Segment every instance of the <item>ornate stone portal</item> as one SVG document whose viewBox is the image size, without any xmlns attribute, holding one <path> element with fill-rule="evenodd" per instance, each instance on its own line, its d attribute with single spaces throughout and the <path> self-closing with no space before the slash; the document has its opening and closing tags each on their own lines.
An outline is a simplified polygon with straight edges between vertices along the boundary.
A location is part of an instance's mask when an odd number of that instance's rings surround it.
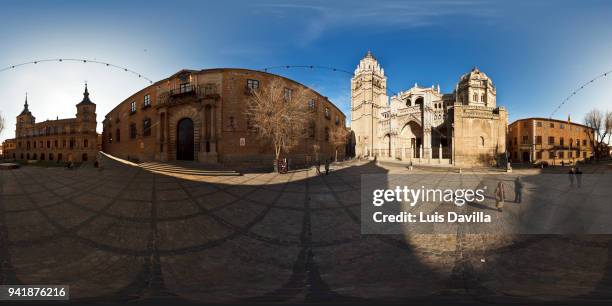
<svg viewBox="0 0 612 306">
<path fill-rule="evenodd" d="M 351 81 L 351 107 L 352 121 L 351 126 L 356 138 L 356 155 L 401 160 L 415 163 L 438 164 L 452 164 L 458 166 L 493 165 L 505 157 L 506 148 L 507 114 L 505 108 L 496 106 L 496 90 L 491 79 L 484 73 L 475 68 L 461 77 L 453 92 L 449 94 L 441 93 L 439 86 L 423 87 L 416 84 L 411 88 L 388 98 L 386 84 L 387 79 L 382 68 L 372 54 L 368 52 L 358 65 Z"/>
</svg>

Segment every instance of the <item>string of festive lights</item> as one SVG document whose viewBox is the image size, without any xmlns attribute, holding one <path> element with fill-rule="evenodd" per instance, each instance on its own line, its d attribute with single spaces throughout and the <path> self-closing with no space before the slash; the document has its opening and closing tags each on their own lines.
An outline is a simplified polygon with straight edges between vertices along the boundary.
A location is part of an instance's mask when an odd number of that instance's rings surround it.
<svg viewBox="0 0 612 306">
<path fill-rule="evenodd" d="M 586 87 L 590 85 L 596 81 L 609 75 L 612 74 L 612 70 L 610 70 L 599 75 L 584 83 L 579 87 L 576 89 L 559 104 L 550 115 L 551 119 L 555 113 L 560 110 L 562 106 L 566 104 L 569 100 Z"/>
<path fill-rule="evenodd" d="M 300 68 L 309 69 L 313 69 L 327 70 L 335 72 L 338 72 L 349 75 L 352 77 L 355 73 L 342 69 L 328 66 L 310 65 L 282 65 L 280 66 L 272 66 L 261 69 L 265 72 L 270 72 L 267 70 L 282 69 Z M 397 92 L 393 90 L 387 86 L 388 91 L 393 95 L 397 95 Z"/>
<path fill-rule="evenodd" d="M 115 68 L 132 74 L 136 76 L 145 80 L 151 84 L 154 82 L 147 77 L 137 72 L 126 67 L 121 66 L 106 62 L 95 60 L 86 59 L 66 58 L 58 58 L 56 59 L 48 59 L 36 60 L 22 63 L 8 66 L 4 68 L 0 69 L 0 73 L 9 70 L 15 69 L 22 66 L 42 63 L 49 62 L 57 62 L 61 63 L 66 62 L 80 62 L 86 64 L 88 63 L 104 65 L 107 67 Z"/>
</svg>

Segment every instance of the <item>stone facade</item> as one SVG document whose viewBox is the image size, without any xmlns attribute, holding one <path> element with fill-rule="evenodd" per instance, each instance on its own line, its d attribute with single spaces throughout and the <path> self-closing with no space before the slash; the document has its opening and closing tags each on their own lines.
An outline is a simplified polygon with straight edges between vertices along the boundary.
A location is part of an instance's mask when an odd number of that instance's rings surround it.
<svg viewBox="0 0 612 306">
<path fill-rule="evenodd" d="M 459 166 L 491 165 L 497 162 L 506 153 L 507 112 L 504 108 L 496 106 L 496 90 L 490 78 L 476 68 L 461 77 L 454 92 L 449 94 L 441 93 L 439 87 L 423 87 L 416 85 L 389 98 L 387 94 L 385 71 L 369 51 L 356 68 L 351 83 L 351 109 L 352 115 L 351 128 L 356 136 L 356 156 L 374 156 L 418 163 L 437 164 L 451 164 Z"/>
<path fill-rule="evenodd" d="M 550 165 L 570 164 L 592 157 L 593 153 L 593 144 L 595 133 L 593 129 L 581 124 L 571 122 L 570 118 L 566 121 L 543 118 L 528 118 L 515 121 L 509 126 L 508 143 L 510 158 L 513 162 L 532 163 L 537 163 L 544 162 Z"/>
<path fill-rule="evenodd" d="M 157 161 L 194 160 L 207 164 L 240 165 L 271 165 L 273 158 L 272 144 L 259 138 L 249 123 L 246 113 L 252 90 L 262 86 L 266 86 L 274 79 L 280 79 L 289 91 L 305 86 L 289 79 L 265 72 L 243 69 L 207 69 L 205 70 L 182 70 L 171 76 L 139 91 L 118 105 L 105 116 L 103 127 L 103 151 L 117 157 L 139 161 Z M 287 154 L 294 164 L 312 163 L 318 156 L 321 160 L 334 157 L 337 148 L 339 158 L 345 157 L 345 145 L 337 146 L 330 142 L 329 135 L 336 129 L 345 127 L 345 115 L 325 97 L 308 88 L 307 93 L 313 97 L 309 105 L 312 123 L 309 135 Z M 315 149 L 316 144 L 319 148 L 317 153 Z"/>
<path fill-rule="evenodd" d="M 98 137 L 96 130 L 96 104 L 90 100 L 86 84 L 83 100 L 76 105 L 77 113 L 75 118 L 48 120 L 37 123 L 29 108 L 27 97 L 25 102 L 23 111 L 17 116 L 16 131 L 16 138 L 5 141 L 6 145 L 10 143 L 12 148 L 5 152 L 5 157 L 20 160 L 33 160 L 65 162 L 67 161 L 78 162 L 90 161 L 95 159 L 99 150 Z"/>
</svg>

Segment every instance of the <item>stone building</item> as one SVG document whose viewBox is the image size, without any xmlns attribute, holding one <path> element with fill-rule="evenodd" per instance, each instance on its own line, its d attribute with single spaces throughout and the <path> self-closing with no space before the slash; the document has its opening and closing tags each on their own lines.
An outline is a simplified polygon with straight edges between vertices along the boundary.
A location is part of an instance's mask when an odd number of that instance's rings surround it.
<svg viewBox="0 0 612 306">
<path fill-rule="evenodd" d="M 19 160 L 64 161 L 82 162 L 95 159 L 98 151 L 98 135 L 96 131 L 96 105 L 90 99 L 86 84 L 82 101 L 76 104 L 77 112 L 75 118 L 48 120 L 37 123 L 29 108 L 27 97 L 25 102 L 23 111 L 17 116 L 16 130 L 15 132 L 16 138 L 8 141 L 15 144 L 15 148 L 5 157 Z"/>
<path fill-rule="evenodd" d="M 295 165 L 313 161 L 318 155 L 321 159 L 332 158 L 337 147 L 340 159 L 344 156 L 345 149 L 344 145 L 338 146 L 330 141 L 330 134 L 336 129 L 345 128 L 345 115 L 325 97 L 299 83 L 283 77 L 265 72 L 243 69 L 227 69 L 182 70 L 137 92 L 119 104 L 105 116 L 103 124 L 103 151 L 117 157 L 138 161 L 158 161 L 193 160 L 208 164 L 243 165 L 270 165 L 273 158 L 272 145 L 258 137 L 246 114 L 252 91 L 267 85 L 274 79 L 280 79 L 286 86 L 285 90 L 288 95 L 297 88 L 305 88 L 311 97 L 308 103 L 311 116 L 307 136 L 300 144 L 289 152 L 289 157 Z"/>
<path fill-rule="evenodd" d="M 570 118 L 566 121 L 553 119 L 539 118 L 528 118 L 524 119 L 520 119 L 510 124 L 508 136 L 508 149 L 510 156 L 511 162 L 534 163 L 546 162 L 550 165 L 556 165 L 574 163 L 591 157 L 595 133 L 593 129 L 584 125 L 571 122 Z"/>
<path fill-rule="evenodd" d="M 355 69 L 351 84 L 351 109 L 352 115 L 351 128 L 356 136 L 356 156 L 374 156 L 418 163 L 435 164 L 452 164 L 457 166 L 492 165 L 506 154 L 507 113 L 505 109 L 497 106 L 495 86 L 490 78 L 476 68 L 461 76 L 454 92 L 446 94 L 440 91 L 439 86 L 422 87 L 415 84 L 412 88 L 398 93 L 389 98 L 387 94 L 387 76 L 375 57 L 369 51 Z"/>
</svg>

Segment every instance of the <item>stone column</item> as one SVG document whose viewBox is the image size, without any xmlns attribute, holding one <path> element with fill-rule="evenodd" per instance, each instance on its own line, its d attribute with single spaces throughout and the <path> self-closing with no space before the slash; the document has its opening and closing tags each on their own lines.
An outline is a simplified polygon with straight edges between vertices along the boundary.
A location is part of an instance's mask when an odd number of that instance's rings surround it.
<svg viewBox="0 0 612 306">
<path fill-rule="evenodd" d="M 424 152 L 425 156 L 422 156 L 428 160 L 431 159 L 431 132 L 430 128 L 425 128 L 423 131 L 423 140 Z"/>
</svg>

